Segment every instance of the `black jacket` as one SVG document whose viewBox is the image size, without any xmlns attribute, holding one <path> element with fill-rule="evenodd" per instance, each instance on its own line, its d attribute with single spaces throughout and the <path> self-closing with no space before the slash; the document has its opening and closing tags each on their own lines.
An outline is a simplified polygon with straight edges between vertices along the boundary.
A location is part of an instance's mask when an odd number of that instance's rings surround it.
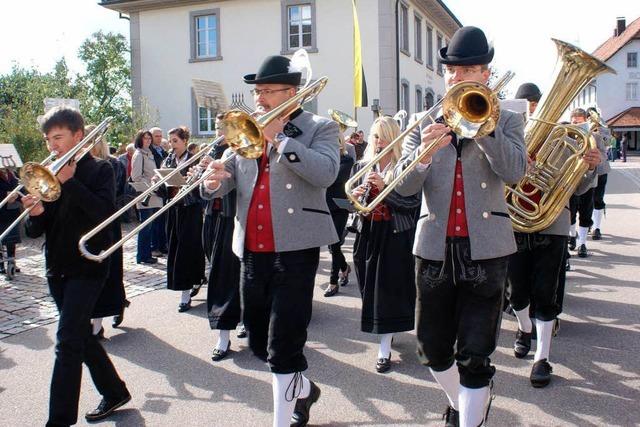
<svg viewBox="0 0 640 427">
<path fill-rule="evenodd" d="M 106 278 L 109 270 L 109 262 L 100 263 L 88 260 L 81 256 L 78 247 L 79 238 L 115 212 L 115 182 L 113 169 L 108 161 L 95 159 L 90 156 L 86 156 L 77 163 L 75 175 L 62 185 L 62 195 L 57 201 L 44 203 L 45 210 L 42 215 L 28 218 L 26 222 L 26 233 L 29 237 L 36 238 L 45 233 L 45 252 L 47 277 L 88 279 L 97 278 Z M 112 227 L 108 227 L 90 241 L 88 247 L 92 253 L 98 253 L 112 243 Z"/>
<path fill-rule="evenodd" d="M 331 186 L 327 188 L 326 195 L 326 201 L 330 211 L 340 210 L 334 201 L 334 199 L 347 199 L 345 194 L 344 185 L 350 176 L 351 170 L 354 164 L 354 159 L 347 154 L 341 154 L 339 170 L 337 178 Z"/>
</svg>

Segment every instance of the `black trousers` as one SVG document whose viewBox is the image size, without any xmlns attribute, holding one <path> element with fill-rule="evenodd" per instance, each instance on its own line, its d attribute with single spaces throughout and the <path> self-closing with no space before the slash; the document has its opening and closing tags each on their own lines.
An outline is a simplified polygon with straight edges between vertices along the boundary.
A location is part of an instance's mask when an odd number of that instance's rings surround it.
<svg viewBox="0 0 640 427">
<path fill-rule="evenodd" d="M 598 175 L 597 186 L 594 190 L 594 196 L 593 194 L 594 203 L 594 209 L 599 210 L 603 209 L 607 206 L 604 201 L 604 195 L 605 193 L 608 174 Z"/>
<path fill-rule="evenodd" d="M 345 228 L 349 213 L 345 210 L 339 210 L 331 211 L 331 215 L 333 220 L 336 231 L 340 240 L 328 247 L 330 252 L 332 261 L 331 263 L 330 284 L 338 284 L 338 273 L 347 269 L 347 263 L 341 248 L 344 242 L 344 238 L 343 237 Z"/>
<path fill-rule="evenodd" d="M 417 296 L 416 307 L 417 319 L 418 355 L 422 363 L 436 371 L 443 371 L 451 367 L 455 360 L 458 366 L 461 385 L 470 388 L 480 388 L 488 386 L 495 372 L 495 367 L 491 365 L 490 356 L 496 348 L 501 317 L 504 287 L 506 278 L 508 257 L 503 257 L 473 262 L 470 255 L 470 245 L 468 239 L 447 239 L 445 261 L 426 260 L 416 256 Z"/>
<path fill-rule="evenodd" d="M 518 248 L 517 252 L 509 257 L 507 284 L 509 288 L 510 303 L 514 310 L 519 311 L 531 304 L 533 300 L 535 318 L 544 321 L 549 321 L 554 319 L 558 313 L 557 298 L 557 291 L 560 272 L 565 266 L 565 253 L 567 242 L 567 236 L 547 235 L 536 233 L 520 233 L 516 232 L 515 237 Z"/>
<path fill-rule="evenodd" d="M 307 328 L 311 319 L 314 284 L 319 261 L 319 247 L 296 251 L 275 253 L 256 253 L 245 250 L 241 265 L 241 301 L 244 323 L 248 333 L 249 345 L 255 355 L 268 363 L 273 373 L 286 374 L 304 371 L 308 366 L 303 350 L 307 337 Z"/>
<path fill-rule="evenodd" d="M 594 206 L 594 189 L 592 188 L 583 194 L 578 196 L 576 195 L 571 196 L 570 201 L 571 224 L 576 224 L 576 216 L 579 212 L 579 226 L 588 228 L 592 226 L 593 223 L 592 218 L 592 214 Z"/>
<path fill-rule="evenodd" d="M 87 366 L 96 388 L 106 400 L 118 400 L 128 393 L 125 384 L 120 378 L 110 359 L 101 344 L 91 331 L 90 318 L 97 300 L 104 285 L 104 279 L 58 279 L 48 278 L 49 288 L 60 314 L 55 351 L 55 359 L 50 392 L 49 425 L 74 425 L 77 421 L 83 361 Z"/>
</svg>

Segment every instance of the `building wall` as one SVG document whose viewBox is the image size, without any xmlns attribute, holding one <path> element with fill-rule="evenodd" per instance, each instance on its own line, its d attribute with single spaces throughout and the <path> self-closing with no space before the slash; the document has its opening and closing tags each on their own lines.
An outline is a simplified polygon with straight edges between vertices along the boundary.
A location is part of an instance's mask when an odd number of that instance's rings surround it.
<svg viewBox="0 0 640 427">
<path fill-rule="evenodd" d="M 640 57 L 640 40 L 633 40 L 624 47 L 608 60 L 607 64 L 617 71 L 617 75 L 607 74 L 601 76 L 597 78 L 598 95 L 598 105 L 602 112 L 604 118 L 609 119 L 621 112 L 633 106 L 640 106 L 640 98 L 634 100 L 626 100 L 626 84 L 634 82 L 640 84 L 640 67 L 634 68 L 627 68 L 627 52 L 637 52 Z M 637 94 L 640 97 L 640 87 Z"/>
</svg>

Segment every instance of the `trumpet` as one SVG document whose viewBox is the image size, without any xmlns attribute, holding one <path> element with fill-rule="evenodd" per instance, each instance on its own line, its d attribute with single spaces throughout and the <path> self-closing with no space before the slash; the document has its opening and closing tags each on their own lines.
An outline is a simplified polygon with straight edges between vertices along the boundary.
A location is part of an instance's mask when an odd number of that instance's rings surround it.
<svg viewBox="0 0 640 427">
<path fill-rule="evenodd" d="M 477 138 L 490 134 L 495 128 L 499 119 L 499 103 L 497 95 L 508 83 L 514 77 L 514 73 L 509 71 L 491 88 L 476 82 L 460 82 L 453 86 L 444 97 L 431 108 L 419 119 L 406 128 L 398 137 L 391 142 L 367 164 L 352 176 L 345 184 L 345 193 L 354 206 L 361 213 L 370 213 L 390 192 L 394 190 L 403 178 L 418 165 L 423 158 L 431 156 L 445 134 L 433 141 L 424 149 L 416 155 L 414 160 L 404 168 L 400 174 L 392 181 L 367 205 L 361 202 L 351 194 L 356 183 L 366 174 L 375 167 L 378 162 L 392 150 L 396 144 L 401 144 L 406 136 L 428 119 L 434 122 L 433 116 L 442 106 L 443 116 L 446 124 L 458 135 L 464 138 Z"/>
<path fill-rule="evenodd" d="M 61 185 L 56 176 L 64 166 L 74 160 L 77 162 L 90 152 L 92 148 L 102 141 L 101 139 L 108 129 L 113 119 L 112 117 L 108 117 L 64 155 L 55 161 L 51 160 L 58 155 L 54 152 L 41 163 L 29 162 L 25 163 L 21 169 L 20 174 L 20 187 L 14 194 L 24 195 L 21 191 L 23 187 L 28 193 L 37 197 L 39 201 L 52 202 L 57 200 L 61 195 Z M 35 203 L 26 209 L 8 226 L 0 236 L 0 242 L 30 213 L 37 204 Z"/>
<path fill-rule="evenodd" d="M 138 202 L 156 190 L 173 176 L 192 164 L 206 154 L 225 138 L 232 152 L 223 162 L 223 164 L 234 159 L 238 155 L 247 159 L 258 159 L 264 151 L 265 140 L 263 130 L 270 122 L 280 117 L 287 117 L 303 104 L 312 100 L 323 90 L 328 80 L 325 76 L 312 83 L 303 88 L 291 98 L 272 110 L 257 119 L 243 111 L 237 110 L 228 111 L 223 118 L 224 135 L 217 138 L 189 159 L 151 186 L 130 202 L 87 233 L 83 235 L 78 243 L 80 253 L 86 258 L 100 263 L 106 259 L 156 218 L 172 207 L 204 182 L 216 170 L 208 168 L 197 178 L 190 179 L 188 185 L 182 186 L 178 192 L 169 202 L 111 246 L 97 254 L 91 253 L 87 247 L 87 242 L 94 236 L 114 222 L 125 212 Z"/>
</svg>

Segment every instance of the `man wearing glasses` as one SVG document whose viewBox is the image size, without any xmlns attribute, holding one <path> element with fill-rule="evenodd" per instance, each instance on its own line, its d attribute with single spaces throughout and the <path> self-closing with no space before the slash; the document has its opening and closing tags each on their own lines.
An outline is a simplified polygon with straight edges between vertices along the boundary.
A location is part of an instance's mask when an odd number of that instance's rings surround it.
<svg viewBox="0 0 640 427">
<path fill-rule="evenodd" d="M 241 259 L 241 298 L 244 322 L 248 332 L 249 344 L 254 353 L 269 364 L 272 374 L 274 406 L 273 426 L 307 425 L 310 406 L 320 397 L 320 389 L 301 374 L 308 366 L 303 351 L 311 315 L 314 284 L 319 260 L 319 247 L 337 242 L 338 238 L 325 199 L 325 190 L 335 181 L 339 168 L 338 123 L 297 108 L 289 117 L 276 119 L 264 128 L 266 143 L 262 158 L 251 160 L 237 156 L 225 165 L 218 161 L 211 162 L 208 167 L 216 170 L 200 189 L 204 198 L 220 197 L 235 188 L 237 192 L 237 208 L 232 251 Z M 273 56 L 266 59 L 256 74 L 245 75 L 244 82 L 256 85 L 252 92 L 259 114 L 267 113 L 295 95 L 301 80 L 301 72 L 292 68 L 290 59 L 282 56 Z M 227 150 L 225 158 L 231 153 Z"/>
</svg>

